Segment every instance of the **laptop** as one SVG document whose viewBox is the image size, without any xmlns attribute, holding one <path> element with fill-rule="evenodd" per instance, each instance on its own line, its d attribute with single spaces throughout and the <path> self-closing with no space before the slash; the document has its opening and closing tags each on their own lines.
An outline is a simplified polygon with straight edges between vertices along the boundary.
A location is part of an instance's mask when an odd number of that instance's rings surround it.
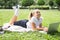
<svg viewBox="0 0 60 40">
<path fill-rule="evenodd" d="M 58 29 L 60 22 L 56 23 L 49 24 L 49 26 L 47 34 L 53 34 L 59 31 L 58 30 Z"/>
</svg>

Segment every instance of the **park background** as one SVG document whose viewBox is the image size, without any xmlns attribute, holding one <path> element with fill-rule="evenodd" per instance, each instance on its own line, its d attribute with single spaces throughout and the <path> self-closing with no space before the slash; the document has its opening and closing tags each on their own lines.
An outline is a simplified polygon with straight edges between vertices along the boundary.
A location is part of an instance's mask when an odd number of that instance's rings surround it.
<svg viewBox="0 0 60 40">
<path fill-rule="evenodd" d="M 12 8 L 13 6 L 20 5 L 21 6 L 19 10 L 19 13 L 18 20 L 27 19 L 28 19 L 28 16 L 31 10 L 35 9 L 39 9 L 44 19 L 43 22 L 43 26 L 49 27 L 49 24 L 53 24 L 54 23 L 60 24 L 60 7 L 60 0 L 0 0 L 0 25 L 1 27 L 4 23 L 8 23 L 12 16 L 13 16 L 14 12 Z M 60 40 L 60 25 L 59 26 L 58 30 L 57 28 L 58 32 L 58 33 L 53 34 L 55 35 L 48 34 L 44 34 L 37 31 L 35 32 L 26 32 L 22 33 L 14 32 L 10 32 L 8 31 L 3 34 L 0 34 L 0 40 Z M 55 24 L 55 25 L 56 25 L 57 24 Z"/>
</svg>

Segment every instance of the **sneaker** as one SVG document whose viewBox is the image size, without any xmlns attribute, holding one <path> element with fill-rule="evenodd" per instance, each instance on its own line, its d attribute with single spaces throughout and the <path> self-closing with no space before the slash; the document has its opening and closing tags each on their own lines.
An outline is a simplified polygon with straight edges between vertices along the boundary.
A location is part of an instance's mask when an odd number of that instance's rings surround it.
<svg viewBox="0 0 60 40">
<path fill-rule="evenodd" d="M 0 34 L 3 34 L 4 32 L 2 28 L 0 26 Z"/>
</svg>

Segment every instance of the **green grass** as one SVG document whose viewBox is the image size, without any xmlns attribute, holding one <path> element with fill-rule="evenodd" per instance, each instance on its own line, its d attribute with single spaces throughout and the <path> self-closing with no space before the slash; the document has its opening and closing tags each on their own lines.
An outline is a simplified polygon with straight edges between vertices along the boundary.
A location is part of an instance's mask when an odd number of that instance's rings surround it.
<svg viewBox="0 0 60 40">
<path fill-rule="evenodd" d="M 4 34 L 0 35 L 0 40 L 60 40 L 60 34 L 58 33 L 54 34 L 56 35 L 43 34 L 42 34 L 38 32 L 27 32 L 29 33 L 25 32 L 23 33 L 11 32 L 7 32 Z M 49 27 L 48 26 L 50 25 L 48 24 L 56 23 L 60 22 L 60 11 L 56 10 L 40 10 L 41 13 L 43 17 L 43 26 Z M 10 9 L 0 9 L 0 25 L 3 25 L 5 23 L 9 22 L 9 21 L 12 17 L 14 12 L 13 11 L 12 9 L 8 10 Z M 28 16 L 31 10 L 27 9 L 20 9 L 19 12 L 20 13 L 18 19 L 19 20 L 24 19 L 28 19 Z M 59 30 L 60 32 L 60 29 Z"/>
</svg>

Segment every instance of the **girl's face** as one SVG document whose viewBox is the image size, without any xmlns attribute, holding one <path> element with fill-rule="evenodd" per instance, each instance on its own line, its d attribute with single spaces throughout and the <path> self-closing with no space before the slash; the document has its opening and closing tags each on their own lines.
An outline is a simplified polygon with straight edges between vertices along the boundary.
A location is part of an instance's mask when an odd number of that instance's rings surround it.
<svg viewBox="0 0 60 40">
<path fill-rule="evenodd" d="M 34 11 L 33 17 L 34 16 L 38 18 L 40 18 L 41 15 L 39 10 L 38 10 Z"/>
</svg>

